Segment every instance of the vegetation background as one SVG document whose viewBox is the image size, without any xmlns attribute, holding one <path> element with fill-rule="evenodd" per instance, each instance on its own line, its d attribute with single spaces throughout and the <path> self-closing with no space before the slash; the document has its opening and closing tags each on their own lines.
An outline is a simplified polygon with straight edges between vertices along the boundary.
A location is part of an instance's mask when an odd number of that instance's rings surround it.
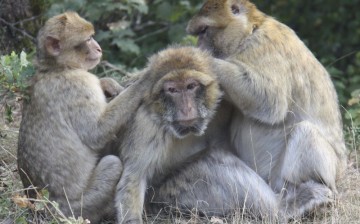
<svg viewBox="0 0 360 224">
<path fill-rule="evenodd" d="M 97 32 L 95 38 L 103 48 L 104 55 L 102 63 L 94 71 L 99 77 L 110 76 L 120 80 L 129 73 L 142 68 L 149 56 L 172 43 L 186 43 L 195 44 L 196 38 L 186 35 L 185 28 L 188 21 L 200 7 L 204 0 L 101 0 L 0 0 L 0 182 L 0 221 L 7 220 L 10 215 L 17 223 L 25 220 L 10 198 L 20 189 L 16 172 L 16 152 L 17 130 L 20 119 L 21 103 L 25 96 L 24 91 L 27 85 L 27 80 L 34 72 L 31 62 L 35 54 L 35 41 L 37 32 L 47 18 L 68 10 L 76 11 L 82 16 L 93 23 Z M 360 0 L 307 0 L 303 1 L 291 0 L 253 0 L 259 9 L 283 22 L 292 28 L 324 65 L 331 75 L 337 90 L 344 120 L 344 130 L 348 144 L 350 165 L 358 170 L 359 162 L 357 158 L 360 148 L 360 23 Z M 356 199 L 351 205 L 360 210 L 360 193 Z M 359 184 L 355 183 L 351 190 L 360 189 Z M 360 217 L 348 220 L 358 222 Z"/>
</svg>

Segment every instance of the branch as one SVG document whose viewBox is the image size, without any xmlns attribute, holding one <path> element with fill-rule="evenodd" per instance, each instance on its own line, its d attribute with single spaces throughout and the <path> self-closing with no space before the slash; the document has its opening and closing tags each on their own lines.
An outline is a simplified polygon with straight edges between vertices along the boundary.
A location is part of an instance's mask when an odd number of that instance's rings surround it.
<svg viewBox="0 0 360 224">
<path fill-rule="evenodd" d="M 129 77 L 130 76 L 129 73 L 118 67 L 112 64 L 107 61 L 101 61 L 100 66 L 107 67 L 111 69 L 106 71 L 102 74 L 115 71 L 120 73 L 121 74 L 122 74 Z"/>
<path fill-rule="evenodd" d="M 28 22 L 36 19 L 39 17 L 40 17 L 40 15 L 36 15 L 38 16 L 34 16 L 23 20 L 17 21 L 19 22 L 12 23 L 12 25 L 16 25 L 22 23 Z"/>
<path fill-rule="evenodd" d="M 25 30 L 20 29 L 16 27 L 15 26 L 14 24 L 10 23 L 5 20 L 1 18 L 0 17 L 0 22 L 1 22 L 8 26 L 15 31 L 19 32 L 20 33 L 28 38 L 34 43 L 36 42 L 36 39 L 25 31 Z M 15 24 L 17 24 L 16 22 Z"/>
<path fill-rule="evenodd" d="M 169 27 L 167 26 L 165 27 L 155 31 L 142 36 L 134 40 L 136 42 L 142 41 L 143 40 L 151 36 L 153 36 L 161 33 L 166 31 Z"/>
</svg>

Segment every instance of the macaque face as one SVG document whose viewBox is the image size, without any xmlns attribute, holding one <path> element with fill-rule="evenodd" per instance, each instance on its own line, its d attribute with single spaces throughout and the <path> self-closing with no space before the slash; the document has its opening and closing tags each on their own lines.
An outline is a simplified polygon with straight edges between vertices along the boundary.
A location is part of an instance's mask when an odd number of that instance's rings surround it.
<svg viewBox="0 0 360 224">
<path fill-rule="evenodd" d="M 95 39 L 94 40 L 92 36 L 90 36 L 85 42 L 77 46 L 78 50 L 82 52 L 85 55 L 84 62 L 83 61 L 84 66 L 83 66 L 86 70 L 94 68 L 100 61 L 100 60 L 102 56 L 102 50 L 101 48 Z"/>
<path fill-rule="evenodd" d="M 180 72 L 171 72 L 162 79 L 159 82 L 157 93 L 155 94 L 156 98 L 153 105 L 154 113 L 157 113 L 161 117 L 165 127 L 167 129 L 177 138 L 183 138 L 191 134 L 199 136 L 203 134 L 211 117 L 212 117 L 214 109 L 209 109 L 216 106 L 217 101 L 212 103 L 207 102 L 207 94 L 209 94 L 210 86 L 214 85 L 214 79 L 201 79 L 200 76 L 204 74 L 192 72 L 186 71 L 182 71 Z M 199 75 L 199 79 L 195 77 Z"/>
</svg>

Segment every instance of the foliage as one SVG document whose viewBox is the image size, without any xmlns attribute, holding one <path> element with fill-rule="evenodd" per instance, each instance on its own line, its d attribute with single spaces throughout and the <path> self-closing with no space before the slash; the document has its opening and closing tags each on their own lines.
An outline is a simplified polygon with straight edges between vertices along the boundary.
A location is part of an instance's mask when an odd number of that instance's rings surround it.
<svg viewBox="0 0 360 224">
<path fill-rule="evenodd" d="M 18 56 L 14 51 L 9 55 L 5 55 L 0 57 L 0 91 L 2 92 L 13 93 L 18 92 L 23 90 L 27 87 L 26 83 L 28 79 L 33 73 L 33 68 L 30 64 L 26 57 L 27 57 L 26 53 L 22 51 Z"/>
<path fill-rule="evenodd" d="M 5 108 L 5 117 L 8 122 L 12 122 L 13 120 L 12 116 L 13 112 L 13 105 L 8 103 L 6 99 L 11 99 L 17 97 L 15 96 L 23 97 L 23 94 L 28 86 L 28 82 L 29 78 L 34 74 L 34 69 L 27 59 L 27 56 L 25 52 L 21 52 L 19 55 L 13 52 L 9 55 L 0 56 L 0 97 L 1 95 L 0 105 L 3 105 Z"/>
<path fill-rule="evenodd" d="M 359 88 L 360 84 L 360 15 L 357 11 L 360 6 L 360 0 L 341 1 L 333 0 L 329 0 L 325 2 L 322 0 L 304 1 L 290 0 L 270 0 L 266 1 L 254 0 L 260 9 L 280 20 L 295 30 L 300 37 L 308 46 L 319 60 L 324 64 L 331 75 L 336 87 L 341 105 L 345 106 L 353 91 Z"/>
<path fill-rule="evenodd" d="M 45 11 L 47 11 L 51 3 L 49 0 L 0 0 L 0 55 L 9 54 L 13 51 L 17 52 L 21 52 L 23 49 L 27 52 L 32 52 L 34 48 L 35 38 L 37 33 L 39 29 L 42 25 L 45 19 L 43 15 Z"/>
<path fill-rule="evenodd" d="M 360 132 L 360 89 L 358 89 L 351 93 L 352 97 L 348 102 L 348 105 L 349 107 L 346 114 L 345 115 L 345 119 L 349 120 L 353 127 L 357 127 L 357 128 Z"/>
</svg>

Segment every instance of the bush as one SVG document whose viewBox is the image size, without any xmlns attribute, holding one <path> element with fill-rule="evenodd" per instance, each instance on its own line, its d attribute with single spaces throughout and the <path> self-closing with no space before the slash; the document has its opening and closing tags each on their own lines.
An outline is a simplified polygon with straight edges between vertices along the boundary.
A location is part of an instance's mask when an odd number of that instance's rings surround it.
<svg viewBox="0 0 360 224">
<path fill-rule="evenodd" d="M 5 117 L 8 122 L 12 122 L 13 120 L 12 113 L 13 115 L 14 104 L 7 101 L 12 101 L 17 97 L 20 99 L 27 96 L 23 94 L 28 86 L 28 82 L 30 77 L 34 74 L 34 69 L 27 59 L 27 56 L 25 52 L 21 52 L 19 55 L 13 52 L 9 55 L 0 56 L 0 104 L 3 107 L 5 107 Z"/>
</svg>

